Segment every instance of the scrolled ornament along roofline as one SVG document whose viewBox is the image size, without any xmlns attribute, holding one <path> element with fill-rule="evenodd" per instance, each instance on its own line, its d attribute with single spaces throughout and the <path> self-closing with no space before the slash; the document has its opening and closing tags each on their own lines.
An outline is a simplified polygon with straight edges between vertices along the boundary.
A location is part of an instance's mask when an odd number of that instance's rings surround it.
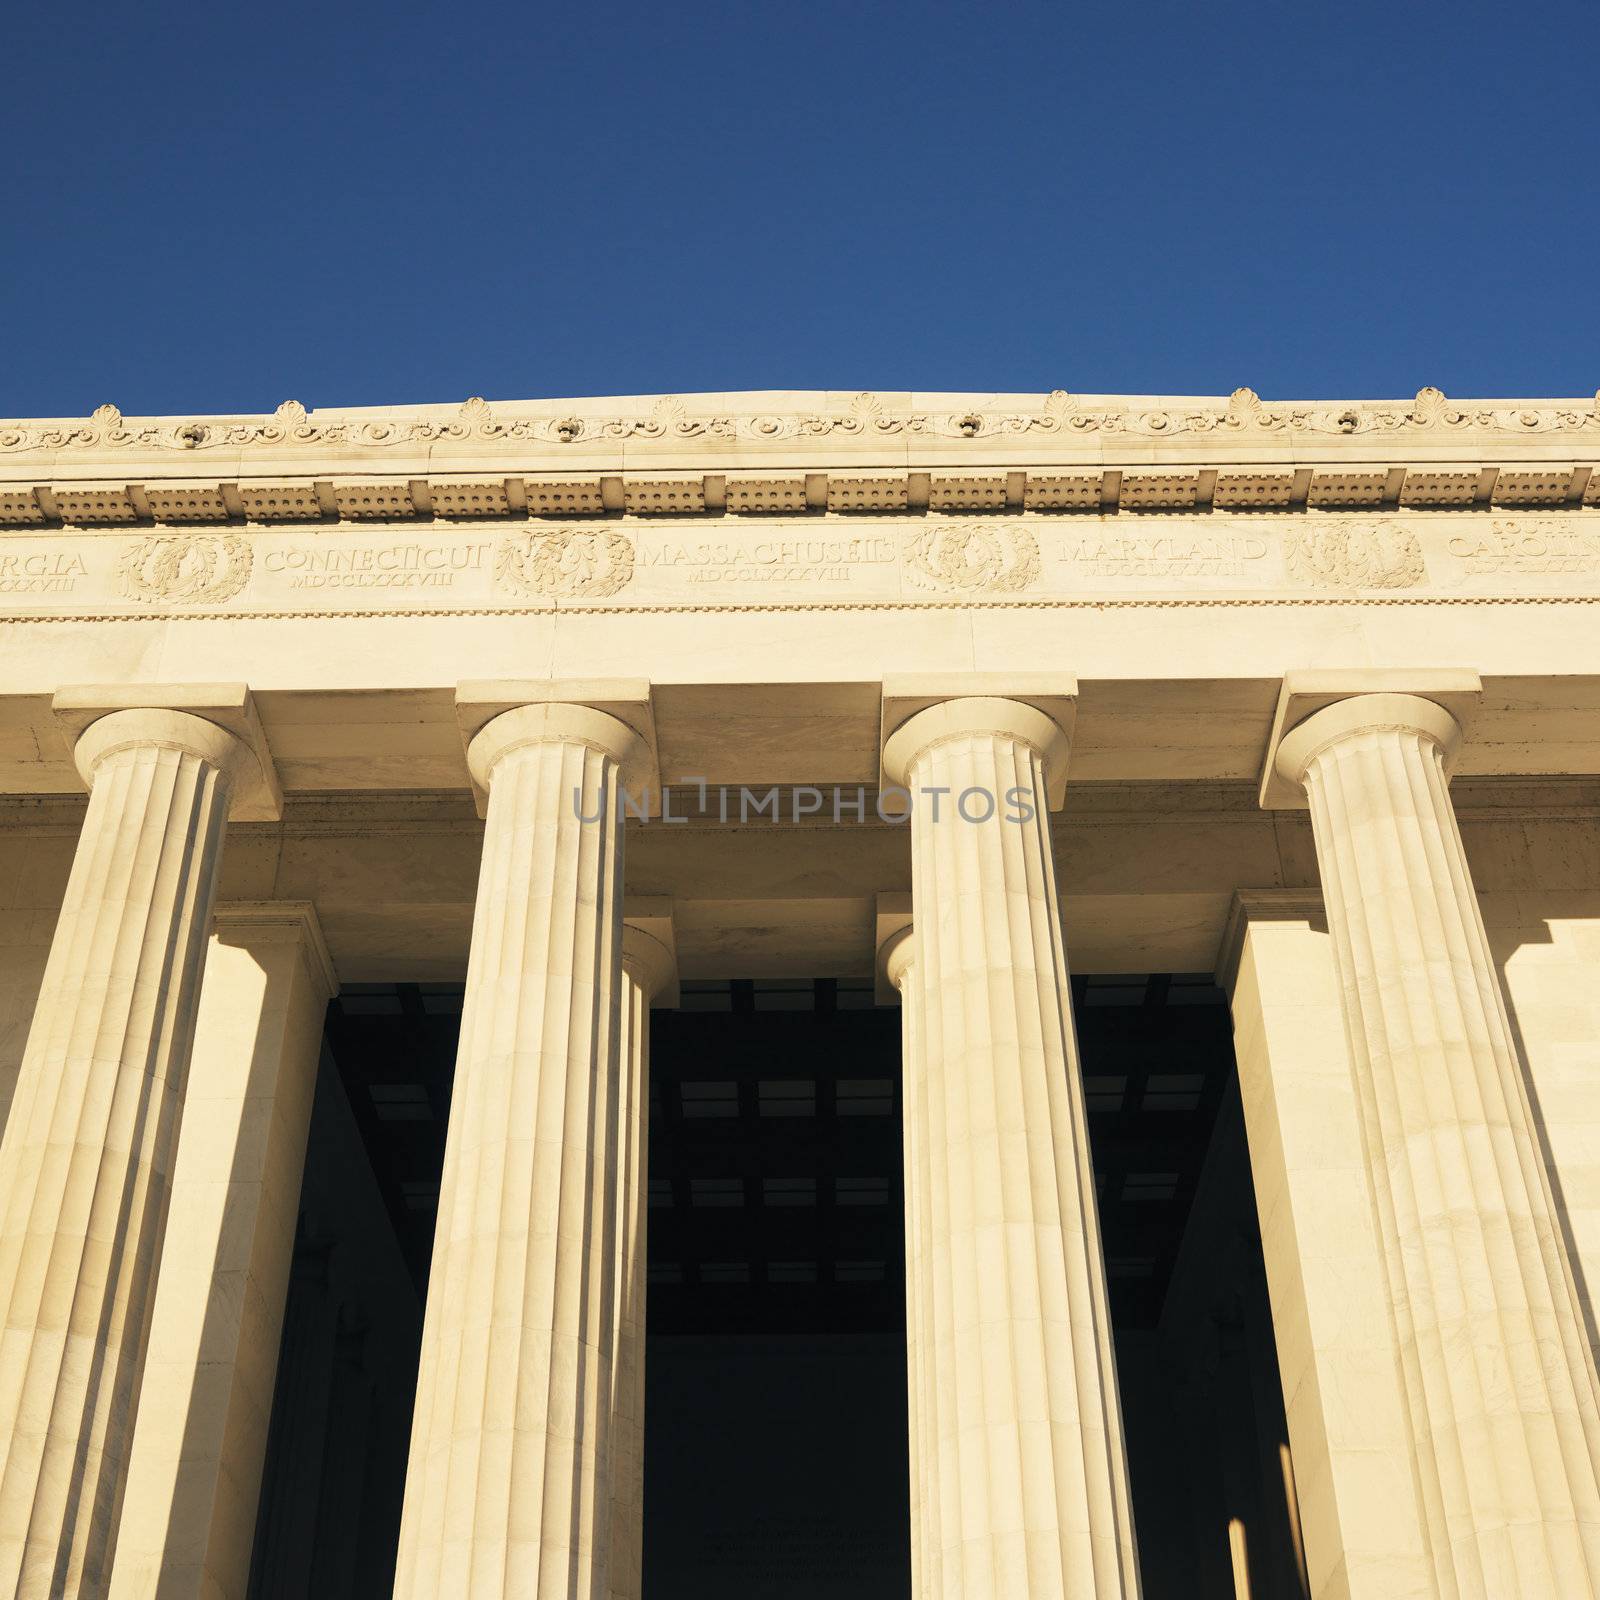
<svg viewBox="0 0 1600 1600">
<path fill-rule="evenodd" d="M 88 418 L 0 421 L 0 460 L 48 453 L 62 466 L 115 456 L 259 454 L 265 457 L 419 453 L 435 464 L 459 451 L 463 461 L 497 446 L 517 446 L 555 462 L 573 447 L 620 450 L 675 445 L 712 458 L 768 447 L 781 454 L 825 453 L 829 445 L 950 446 L 981 462 L 987 448 L 1039 447 L 1046 455 L 1085 447 L 1104 455 L 1108 446 L 1204 448 L 1226 442 L 1245 446 L 1401 443 L 1474 439 L 1586 442 L 1600 437 L 1600 398 L 1452 401 L 1436 388 L 1422 388 L 1412 400 L 1267 401 L 1245 387 L 1226 397 L 1040 395 L 769 391 L 487 403 L 479 397 L 454 406 L 309 410 L 288 400 L 269 416 L 129 417 L 104 404 Z"/>
</svg>

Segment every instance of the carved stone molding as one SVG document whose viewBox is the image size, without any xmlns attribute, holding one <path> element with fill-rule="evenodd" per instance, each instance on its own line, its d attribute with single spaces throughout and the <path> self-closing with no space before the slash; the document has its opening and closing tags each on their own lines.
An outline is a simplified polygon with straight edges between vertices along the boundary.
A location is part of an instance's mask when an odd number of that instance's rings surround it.
<svg viewBox="0 0 1600 1600">
<path fill-rule="evenodd" d="M 297 447 L 383 448 L 411 444 L 525 441 L 552 445 L 615 442 L 754 441 L 919 437 L 976 442 L 1025 436 L 1121 436 L 1148 439 L 1218 435 L 1402 436 L 1468 434 L 1476 429 L 1513 437 L 1600 431 L 1600 397 L 1569 401 L 1450 401 L 1436 388 L 1422 388 L 1412 401 L 1264 402 L 1252 389 L 1240 388 L 1223 402 L 1089 401 L 1057 389 L 1025 409 L 995 406 L 979 395 L 946 411 L 911 408 L 864 391 L 841 404 L 783 411 L 697 412 L 690 409 L 695 397 L 655 396 L 644 410 L 626 415 L 586 414 L 597 402 L 561 401 L 530 413 L 522 404 L 500 412 L 480 398 L 411 415 L 310 413 L 296 401 L 286 401 L 269 417 L 125 418 L 115 406 L 102 406 L 88 419 L 0 421 L 0 456 L 33 451 L 67 452 L 158 450 L 180 452 Z"/>
<path fill-rule="evenodd" d="M 931 524 L 911 538 L 906 548 L 906 574 L 916 586 L 939 592 L 970 594 L 1015 594 L 1030 588 L 1041 572 L 1039 543 L 1027 529 L 1015 524 L 981 523 Z"/>
<path fill-rule="evenodd" d="M 234 597 L 247 585 L 253 569 L 253 553 L 248 541 L 236 534 L 212 535 L 155 535 L 125 549 L 118 565 L 119 589 L 127 599 L 151 606 L 218 605 Z"/>
<path fill-rule="evenodd" d="M 625 533 L 602 529 L 564 529 L 536 532 L 523 539 L 501 541 L 496 554 L 495 580 L 498 586 L 514 594 L 542 597 L 601 598 L 614 595 L 626 587 L 633 578 L 635 554 L 633 542 Z"/>
<path fill-rule="evenodd" d="M 1417 537 L 1404 529 L 1384 524 L 1361 524 L 1349 527 L 1328 524 L 1295 534 L 1287 543 L 1287 564 L 1290 575 L 1319 587 L 1343 587 L 1361 589 L 1395 589 L 1415 587 L 1427 578 L 1424 558 Z"/>
</svg>

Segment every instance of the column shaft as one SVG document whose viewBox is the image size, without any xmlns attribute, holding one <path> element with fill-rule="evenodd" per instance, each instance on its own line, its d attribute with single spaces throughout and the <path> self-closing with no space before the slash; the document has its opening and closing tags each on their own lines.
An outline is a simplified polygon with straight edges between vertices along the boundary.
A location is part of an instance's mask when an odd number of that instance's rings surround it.
<svg viewBox="0 0 1600 1600">
<path fill-rule="evenodd" d="M 230 793 L 246 747 L 225 731 L 185 712 L 120 711 L 93 722 L 78 742 L 75 757 L 92 791 L 0 1154 L 0 1582 L 7 1594 L 57 1597 L 103 1594 L 126 1468 L 208 929 Z"/>
<path fill-rule="evenodd" d="M 113 1600 L 198 1600 L 207 1595 L 244 1596 L 248 1578 L 310 1116 L 327 1003 L 336 986 L 312 908 L 302 902 L 222 906 L 208 949 L 167 1229 L 111 1583 Z"/>
<path fill-rule="evenodd" d="M 395 1592 L 398 1600 L 524 1596 L 547 1600 L 608 1600 L 609 1482 L 606 1454 L 612 1395 L 622 868 L 619 762 L 632 758 L 638 740 L 616 719 L 572 706 L 529 706 L 497 716 L 473 741 L 468 758 L 490 797 L 423 1339 Z"/>
<path fill-rule="evenodd" d="M 1460 737 L 1455 721 L 1437 705 L 1405 695 L 1370 695 L 1339 702 L 1295 728 L 1279 749 L 1278 770 L 1306 787 L 1338 972 L 1424 1515 L 1438 1593 L 1453 1600 L 1600 1594 L 1600 1415 L 1594 1369 L 1561 1244 L 1515 1048 L 1449 796 L 1446 766 Z"/>
<path fill-rule="evenodd" d="M 1415 1489 L 1414 1452 L 1400 1386 L 1397 1350 L 1355 1096 L 1337 971 L 1319 894 L 1276 889 L 1240 895 L 1224 944 L 1218 979 L 1230 991 L 1238 1072 L 1271 1311 L 1271 1345 L 1275 1350 L 1304 1528 L 1304 1552 L 1312 1600 L 1439 1600 Z"/>
<path fill-rule="evenodd" d="M 926 1097 L 926 1176 L 931 1198 L 924 1239 L 927 1322 L 918 1332 L 921 1390 L 933 1413 L 918 1415 L 918 1450 L 938 1463 L 922 1477 L 923 1566 L 945 1600 L 1100 1600 L 1137 1594 L 1138 1584 L 1102 1257 L 1047 818 L 1046 763 L 1065 760 L 1065 735 L 1044 713 L 1014 702 L 976 698 L 943 703 L 914 717 L 891 737 L 884 760 L 891 777 L 918 792 L 912 810 L 913 898 L 917 929 L 911 1071 Z"/>
<path fill-rule="evenodd" d="M 648 1196 L 649 1059 L 650 1003 L 671 971 L 673 958 L 664 945 L 639 928 L 624 926 L 620 1018 L 620 1088 L 616 1117 L 618 1154 L 615 1349 L 610 1453 L 610 1583 L 612 1600 L 639 1600 L 642 1581 L 642 1543 L 645 1385 L 645 1328 Z"/>
<path fill-rule="evenodd" d="M 912 1592 L 915 1599 L 940 1594 L 940 1541 L 938 1529 L 937 1438 L 931 1338 L 934 1312 L 932 1281 L 928 1266 L 928 1244 L 934 1188 L 929 1148 L 928 1097 L 919 995 L 916 985 L 916 942 L 909 927 L 896 934 L 880 955 L 887 977 L 902 997 L 902 1083 L 904 1191 L 905 1196 L 908 1425 Z"/>
</svg>

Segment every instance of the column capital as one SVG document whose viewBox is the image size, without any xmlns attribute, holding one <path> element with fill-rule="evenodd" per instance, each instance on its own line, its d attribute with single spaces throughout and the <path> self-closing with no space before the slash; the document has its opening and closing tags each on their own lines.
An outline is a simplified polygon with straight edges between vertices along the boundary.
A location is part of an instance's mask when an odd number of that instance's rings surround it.
<svg viewBox="0 0 1600 1600">
<path fill-rule="evenodd" d="M 903 891 L 888 891 L 877 894 L 875 904 L 875 1000 L 879 1006 L 891 1006 L 901 1002 L 900 984 L 906 967 L 915 957 L 915 946 L 907 942 L 913 925 L 912 899 L 910 893 Z"/>
<path fill-rule="evenodd" d="M 1251 925 L 1265 921 L 1312 926 L 1326 932 L 1326 918 L 1322 892 L 1317 888 L 1236 889 L 1224 929 L 1214 970 L 1217 985 L 1231 996 L 1237 976 L 1246 933 Z"/>
<path fill-rule="evenodd" d="M 1306 809 L 1308 804 L 1302 781 L 1307 762 L 1332 741 L 1367 728 L 1412 726 L 1437 738 L 1451 760 L 1482 694 L 1482 682 L 1474 669 L 1358 669 L 1290 671 L 1284 677 L 1262 765 L 1258 794 L 1259 804 L 1266 810 Z M 1305 731 L 1315 721 L 1316 732 Z"/>
<path fill-rule="evenodd" d="M 992 701 L 987 716 L 1001 720 L 985 724 L 982 731 L 1003 732 L 1039 750 L 1045 759 L 1047 798 L 1051 811 L 1064 805 L 1067 757 L 1075 722 L 1078 687 L 1076 676 L 1065 673 L 947 673 L 943 674 L 888 674 L 882 681 L 880 712 L 880 787 L 903 785 L 909 763 L 940 736 L 928 733 L 935 723 L 918 721 L 922 713 L 961 702 Z M 1053 733 L 1033 717 L 1022 716 L 1014 724 L 1010 718 L 1031 711 L 1055 726 Z M 974 728 L 948 727 L 948 733 L 979 731 Z M 907 733 L 916 724 L 917 734 Z"/>
<path fill-rule="evenodd" d="M 916 959 L 917 951 L 914 930 L 909 924 L 893 933 L 878 952 L 878 967 L 883 976 L 896 992 L 900 992 L 904 978 Z"/>
<path fill-rule="evenodd" d="M 495 767 L 510 753 L 531 746 L 555 743 L 586 746 L 612 758 L 626 779 L 635 778 L 647 754 L 642 742 L 630 727 L 609 714 L 581 705 L 562 703 L 525 705 L 500 713 L 473 735 L 467 749 L 468 763 L 475 783 L 487 794 Z"/>
<path fill-rule="evenodd" d="M 233 735 L 216 724 L 186 712 L 152 708 L 117 710 L 90 723 L 73 746 L 74 763 L 84 784 L 92 790 L 97 771 L 108 758 L 125 750 L 150 748 L 171 749 L 199 759 L 225 775 L 232 787 L 246 773 L 250 760 L 249 750 Z"/>
<path fill-rule="evenodd" d="M 1437 702 L 1408 694 L 1363 694 L 1334 703 L 1296 725 L 1280 742 L 1275 763 L 1277 775 L 1297 785 L 1303 785 L 1308 768 L 1320 753 L 1348 738 L 1367 732 L 1386 731 L 1413 733 L 1432 740 L 1442 750 L 1448 769 L 1460 747 L 1462 728 L 1454 716 Z"/>
<path fill-rule="evenodd" d="M 247 946 L 263 943 L 284 943 L 299 946 L 306 970 L 327 1000 L 337 995 L 341 986 L 313 903 L 305 900 L 219 901 L 214 912 L 213 933 L 223 943 Z"/>
<path fill-rule="evenodd" d="M 91 685 L 62 687 L 52 698 L 52 709 L 84 783 L 89 786 L 94 766 L 114 749 L 145 741 L 184 748 L 230 772 L 232 783 L 229 816 L 234 821 L 276 821 L 282 818 L 283 801 L 274 760 L 247 684 L 205 683 L 184 685 Z M 214 728 L 214 734 L 184 726 L 196 721 Z M 145 718 L 141 734 L 130 717 Z"/>
<path fill-rule="evenodd" d="M 515 727 L 531 725 L 538 719 L 532 716 L 517 725 L 503 723 L 507 713 L 557 708 L 599 715 L 606 723 L 589 723 L 589 734 L 578 730 L 579 719 L 566 719 L 572 733 L 558 732 L 556 723 L 548 723 L 547 737 L 571 739 L 611 753 L 620 765 L 622 786 L 634 794 L 660 784 L 651 686 L 648 679 L 546 679 L 538 680 L 470 680 L 457 685 L 455 708 L 479 815 L 487 814 L 488 787 L 486 773 L 505 751 L 480 738 L 491 724 L 500 724 L 496 738 L 510 740 Z M 619 736 L 601 731 L 607 723 L 618 723 L 634 742 L 622 741 L 616 750 L 605 742 Z M 516 738 L 515 743 L 541 742 L 536 738 Z"/>
<path fill-rule="evenodd" d="M 1064 802 L 1069 743 L 1067 731 L 1050 714 L 1023 700 L 986 696 L 970 696 L 940 701 L 910 716 L 890 733 L 883 746 L 882 769 L 892 784 L 907 787 L 912 766 L 929 748 L 959 737 L 980 733 L 1013 740 L 1035 751 L 1043 760 L 1047 800 L 1051 811 L 1059 810 Z"/>
<path fill-rule="evenodd" d="M 648 1005 L 659 999 L 669 1005 L 676 1005 L 678 990 L 678 965 L 675 949 L 633 920 L 624 920 L 622 937 L 622 966 L 639 984 Z"/>
</svg>

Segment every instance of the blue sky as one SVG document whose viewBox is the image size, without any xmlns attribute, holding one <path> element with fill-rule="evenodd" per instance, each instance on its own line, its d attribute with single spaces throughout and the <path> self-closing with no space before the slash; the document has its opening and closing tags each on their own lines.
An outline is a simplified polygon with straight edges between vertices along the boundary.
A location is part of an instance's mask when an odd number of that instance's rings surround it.
<svg viewBox="0 0 1600 1600">
<path fill-rule="evenodd" d="M 5 24 L 0 177 L 0 416 L 80 415 L 109 400 L 129 414 L 268 410 L 291 396 L 311 407 L 760 387 L 1222 393 L 1247 383 L 1268 397 L 1405 396 L 1430 382 L 1455 395 L 1591 395 L 1600 384 L 1600 7 L 1595 0 L 1172 3 L 717 3 L 195 6 L 13 6 Z"/>
</svg>

